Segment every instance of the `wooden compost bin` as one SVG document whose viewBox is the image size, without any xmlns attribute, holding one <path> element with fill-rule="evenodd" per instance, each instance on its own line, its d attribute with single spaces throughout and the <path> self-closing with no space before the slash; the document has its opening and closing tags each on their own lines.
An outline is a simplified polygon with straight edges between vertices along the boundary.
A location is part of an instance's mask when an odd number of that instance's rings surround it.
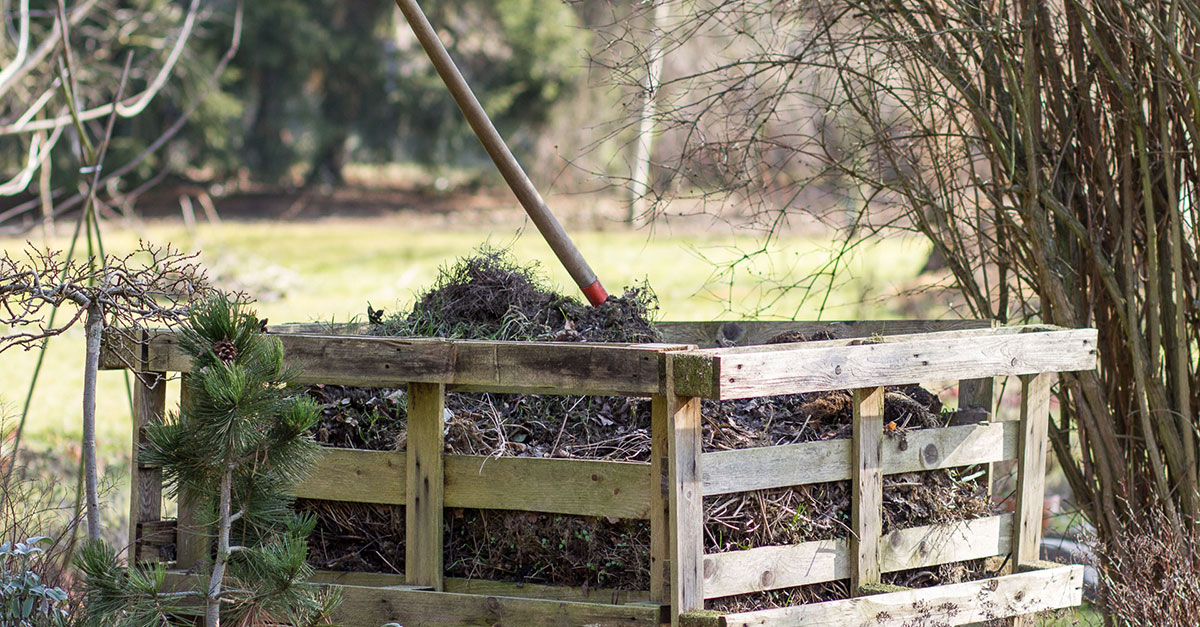
<svg viewBox="0 0 1200 627">
<path fill-rule="evenodd" d="M 1039 563 L 1050 387 L 1059 372 L 1093 369 L 1096 362 L 1096 331 L 1036 326 L 996 328 L 973 321 L 889 321 L 825 323 L 665 323 L 661 327 L 671 344 L 603 344 L 459 341 L 314 334 L 315 324 L 274 327 L 290 364 L 302 368 L 300 382 L 409 389 L 407 450 L 402 452 L 326 449 L 310 479 L 295 489 L 297 497 L 406 506 L 405 575 L 321 572 L 316 580 L 343 588 L 342 621 L 351 625 L 455 626 L 466 625 L 730 626 L 967 624 L 1080 604 L 1083 567 Z M 516 510 L 650 520 L 650 590 L 629 592 L 449 578 L 442 573 L 444 507 Z M 652 397 L 652 463 L 449 455 L 443 453 L 443 410 L 446 391 Z M 703 496 L 844 480 L 852 481 L 851 534 L 845 538 L 713 554 L 703 553 Z M 702 453 L 700 398 L 732 399 L 842 389 L 854 390 L 853 439 Z M 882 532 L 882 476 L 1004 461 L 1017 462 L 1016 512 L 962 522 Z M 161 471 L 137 464 L 139 428 L 133 446 L 131 559 L 175 559 L 173 573 L 193 568 L 210 554 L 209 540 L 190 531 L 192 513 L 183 509 L 177 520 L 163 520 Z M 979 423 L 913 431 L 904 439 L 884 437 L 882 386 L 959 380 L 960 407 L 972 404 L 989 410 Z M 141 371 L 134 398 L 139 424 L 164 411 L 167 379 L 192 367 L 172 332 L 145 332 L 140 341 L 125 340 L 106 347 L 102 366 Z M 731 614 L 703 611 L 707 599 L 847 578 L 859 596 L 844 600 Z M 879 582 L 886 572 L 1010 554 L 1011 575 L 931 588 L 890 590 Z M 1000 422 L 991 414 L 993 377 L 1012 375 L 1020 376 L 1020 420 Z M 806 334 L 827 330 L 844 339 L 790 344 L 751 345 L 791 329 Z"/>
</svg>

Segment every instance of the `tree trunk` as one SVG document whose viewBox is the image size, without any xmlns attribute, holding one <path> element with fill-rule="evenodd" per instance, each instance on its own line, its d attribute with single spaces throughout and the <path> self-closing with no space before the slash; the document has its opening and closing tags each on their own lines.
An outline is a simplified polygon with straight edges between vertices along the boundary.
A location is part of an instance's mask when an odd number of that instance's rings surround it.
<svg viewBox="0 0 1200 627">
<path fill-rule="evenodd" d="M 89 540 L 99 540 L 100 534 L 97 457 L 96 452 L 95 417 L 96 386 L 103 322 L 103 313 L 99 304 L 94 300 L 88 306 L 85 326 L 86 334 L 86 350 L 83 397 L 83 457 L 87 527 Z"/>
<path fill-rule="evenodd" d="M 664 26 L 668 16 L 669 0 L 661 0 L 652 13 L 649 28 L 650 37 L 645 92 L 640 120 L 630 188 L 631 195 L 629 212 L 626 220 L 628 224 L 633 225 L 648 212 L 647 195 L 649 191 L 650 164 L 654 137 L 656 99 L 662 72 L 664 54 L 658 40 L 660 33 L 659 29 Z"/>
<path fill-rule="evenodd" d="M 222 477 L 220 486 L 218 520 L 218 547 L 215 561 L 209 583 L 205 616 L 207 627 L 220 627 L 220 610 L 222 583 L 230 553 L 231 518 L 232 482 L 233 467 L 228 465 Z"/>
</svg>

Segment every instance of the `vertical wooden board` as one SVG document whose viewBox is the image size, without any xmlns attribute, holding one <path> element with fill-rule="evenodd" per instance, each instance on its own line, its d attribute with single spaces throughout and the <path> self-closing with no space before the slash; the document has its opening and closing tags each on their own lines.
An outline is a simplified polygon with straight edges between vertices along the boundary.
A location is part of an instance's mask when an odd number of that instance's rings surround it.
<svg viewBox="0 0 1200 627">
<path fill-rule="evenodd" d="M 179 495 L 177 526 L 176 564 L 179 569 L 195 569 L 210 559 L 211 545 L 211 536 L 200 526 L 199 515 L 191 501 L 193 497 L 186 490 L 181 489 Z M 188 418 L 184 412 L 190 401 L 191 394 L 188 375 L 184 375 L 181 384 L 180 419 L 185 422 Z"/>
<path fill-rule="evenodd" d="M 1019 440 L 1017 491 L 1014 518 L 1013 567 L 1039 560 L 1045 481 L 1045 467 L 1048 443 L 1048 430 L 1050 391 L 1054 378 L 1052 373 L 1020 377 L 1022 393 Z"/>
<path fill-rule="evenodd" d="M 1024 565 L 1039 561 L 1044 505 L 1045 469 L 1048 441 L 1048 430 L 1050 391 L 1055 375 L 1051 373 L 1021 376 L 1021 401 L 1019 443 L 1018 448 L 1016 501 L 1014 515 L 1011 565 L 1015 573 Z M 1017 617 L 1010 620 L 1013 627 L 1032 627 L 1035 623 L 1031 617 Z"/>
<path fill-rule="evenodd" d="M 661 394 L 657 394 L 652 397 L 651 439 L 650 505 L 648 516 L 651 536 L 650 543 L 650 601 L 669 602 L 671 520 L 670 493 L 671 477 L 668 454 L 668 433 L 671 421 L 670 404 L 667 397 Z"/>
<path fill-rule="evenodd" d="M 975 408 L 986 410 L 988 422 L 997 422 L 994 391 L 995 387 L 995 378 L 990 377 L 981 379 L 967 379 L 959 382 L 958 391 L 958 405 L 960 410 L 964 409 Z M 980 480 L 986 483 L 989 500 L 993 493 L 993 481 L 995 477 L 993 463 L 989 462 L 984 467 L 985 476 Z"/>
<path fill-rule="evenodd" d="M 850 551 L 851 549 L 851 591 L 858 590 L 861 586 L 880 582 L 881 573 L 879 545 L 883 527 L 882 466 L 884 387 L 858 389 L 853 390 L 852 487 Z"/>
<path fill-rule="evenodd" d="M 678 627 L 680 614 L 703 609 L 703 527 L 704 523 L 702 478 L 700 470 L 701 436 L 700 398 L 675 396 L 672 379 L 668 377 L 663 389 L 669 426 L 667 434 L 668 445 L 670 543 L 670 602 L 672 609 L 672 626 Z M 663 357 L 668 364 L 667 371 L 672 372 L 674 355 L 668 354 Z"/>
<path fill-rule="evenodd" d="M 409 383 L 408 388 L 408 426 L 406 464 L 406 580 L 408 584 L 430 586 L 439 591 L 444 588 L 443 547 L 444 466 L 444 409 L 445 385 L 440 383 Z"/>
<path fill-rule="evenodd" d="M 162 469 L 145 467 L 140 464 L 140 447 L 145 444 L 144 427 L 164 413 L 166 401 L 166 372 L 141 372 L 136 374 L 134 381 L 134 396 L 132 442 L 130 470 L 130 529 L 128 555 L 129 562 L 134 563 L 140 559 L 157 560 L 158 554 L 139 554 L 140 540 L 139 527 L 141 523 L 159 521 L 162 515 Z"/>
</svg>

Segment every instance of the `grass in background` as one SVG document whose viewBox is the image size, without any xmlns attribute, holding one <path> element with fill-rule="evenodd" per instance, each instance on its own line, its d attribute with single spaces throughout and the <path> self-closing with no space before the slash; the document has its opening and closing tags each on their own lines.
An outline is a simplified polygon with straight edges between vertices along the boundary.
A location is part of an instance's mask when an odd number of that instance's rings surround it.
<svg viewBox="0 0 1200 627">
<path fill-rule="evenodd" d="M 105 233 L 105 248 L 111 255 L 131 251 L 140 239 L 201 253 L 201 260 L 220 287 L 243 290 L 257 299 L 256 309 L 272 323 L 326 321 L 340 322 L 364 316 L 368 303 L 391 312 L 411 304 L 416 293 L 431 284 L 439 267 L 467 254 L 482 243 L 512 247 L 516 260 L 539 260 L 546 277 L 564 293 L 578 295 L 569 278 L 537 233 L 427 230 L 410 229 L 400 220 L 333 220 L 287 224 L 271 222 L 203 225 L 191 233 L 176 225 L 150 225 L 137 232 L 109 228 Z M 822 293 L 807 298 L 798 290 L 779 297 L 764 287 L 764 278 L 795 282 L 828 262 L 830 240 L 814 237 L 783 238 L 762 255 L 746 256 L 757 242 L 702 234 L 648 236 L 644 231 L 579 232 L 575 240 L 610 292 L 646 279 L 659 295 L 663 320 L 699 320 L 749 318 L 818 318 L 826 318 L 905 317 L 895 297 L 923 264 L 928 248 L 915 240 L 882 240 L 854 254 L 825 300 Z M 33 400 L 24 441 L 34 451 L 55 451 L 71 461 L 79 458 L 83 356 L 82 326 L 52 341 Z M 131 423 L 124 373 L 100 372 L 97 403 L 97 434 L 102 467 L 121 473 L 129 459 Z M 18 413 L 38 354 L 11 350 L 0 355 L 0 401 Z M 0 240 L 5 250 L 16 254 L 27 245 L 23 240 Z M 59 237 L 48 244 L 64 249 L 69 241 Z M 124 506 L 114 502 L 109 507 L 119 514 Z"/>
</svg>

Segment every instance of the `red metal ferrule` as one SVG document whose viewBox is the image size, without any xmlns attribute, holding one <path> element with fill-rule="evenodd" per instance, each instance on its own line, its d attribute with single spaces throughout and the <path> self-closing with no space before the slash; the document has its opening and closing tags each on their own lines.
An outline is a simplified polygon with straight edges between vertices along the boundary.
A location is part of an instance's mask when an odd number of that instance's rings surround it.
<svg viewBox="0 0 1200 627">
<path fill-rule="evenodd" d="M 582 291 L 592 306 L 598 306 L 607 300 L 608 294 L 598 279 L 590 285 L 582 288 Z"/>
</svg>

